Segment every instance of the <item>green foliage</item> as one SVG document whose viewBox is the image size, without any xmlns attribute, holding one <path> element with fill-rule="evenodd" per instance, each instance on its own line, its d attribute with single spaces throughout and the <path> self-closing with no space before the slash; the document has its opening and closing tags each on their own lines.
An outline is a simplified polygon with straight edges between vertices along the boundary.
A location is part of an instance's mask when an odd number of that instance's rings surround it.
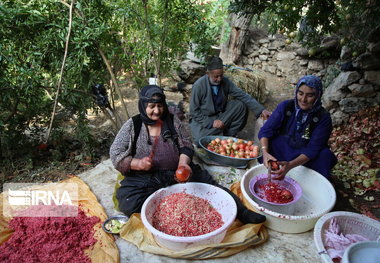
<svg viewBox="0 0 380 263">
<path fill-rule="evenodd" d="M 120 62 L 124 65 L 126 70 L 133 76 L 138 86 L 144 85 L 148 76 L 153 74 L 160 78 L 165 75 L 176 66 L 177 59 L 186 53 L 191 42 L 197 44 L 198 49 L 198 53 L 206 54 L 210 51 L 210 47 L 213 42 L 207 32 L 208 25 L 204 18 L 203 9 L 201 5 L 196 5 L 189 1 L 184 0 L 152 1 L 136 1 L 132 0 L 126 1 L 113 1 L 115 12 L 113 22 L 120 28 L 121 42 L 119 54 Z"/>
<path fill-rule="evenodd" d="M 367 43 L 369 30 L 370 30 L 380 25 L 380 0 L 323 0 L 319 1 L 309 0 L 263 0 L 232 0 L 229 11 L 237 13 L 250 13 L 255 15 L 256 19 L 265 18 L 270 18 L 267 22 L 272 33 L 278 32 L 287 33 L 298 31 L 297 37 L 305 46 L 312 47 L 319 45 L 322 37 L 332 34 L 338 34 L 343 39 L 349 40 L 349 44 L 354 50 L 363 51 Z"/>
<path fill-rule="evenodd" d="M 29 129 L 35 132 L 35 127 L 43 126 L 49 121 L 53 106 L 56 89 L 63 58 L 65 42 L 68 29 L 68 7 L 59 2 L 47 1 L 2 1 L 0 9 L 0 36 L 1 40 L 0 53 L 0 87 L 2 96 L 0 103 L 1 113 L 0 117 L 2 146 L 10 144 L 12 149 L 24 148 L 26 141 L 31 139 L 25 136 L 25 131 Z M 83 16 L 73 15 L 72 32 L 58 103 L 60 104 L 59 111 L 65 112 L 70 116 L 75 116 L 85 117 L 87 109 L 93 106 L 93 101 L 91 95 L 91 83 L 96 82 L 105 82 L 109 80 L 101 60 L 97 53 L 97 46 L 101 38 L 107 39 L 107 43 L 113 43 L 115 39 L 109 32 L 106 19 L 108 9 L 98 1 L 92 1 L 82 5 L 78 1 L 75 7 Z M 85 118 L 78 118 L 78 125 Z M 86 20 L 86 16 L 92 18 Z"/>
<path fill-rule="evenodd" d="M 80 139 L 86 150 L 95 145 L 87 124 L 87 109 L 96 108 L 92 95 L 92 86 L 97 83 L 103 83 L 111 91 L 109 85 L 111 77 L 99 52 L 102 50 L 117 78 L 126 72 L 128 78 L 133 79 L 136 87 L 144 86 L 151 72 L 161 77 L 175 67 L 177 61 L 187 50 L 190 43 L 196 43 L 200 53 L 209 53 L 211 44 L 217 42 L 210 37 L 202 6 L 188 0 L 144 0 L 140 1 L 124 0 L 101 1 L 75 0 L 68 52 L 62 77 L 62 83 L 58 98 L 58 115 L 70 120 L 77 127 L 74 131 L 76 138 Z M 64 54 L 69 22 L 69 1 L 33 0 L 5 0 L 0 2 L 0 137 L 1 155 L 11 158 L 19 149 L 26 150 L 26 145 L 34 146 L 42 141 L 41 137 L 30 135 L 40 131 L 46 135 L 47 126 L 50 121 Z M 59 132 L 66 122 L 60 122 L 57 115 L 53 125 L 51 141 L 61 137 Z"/>
</svg>

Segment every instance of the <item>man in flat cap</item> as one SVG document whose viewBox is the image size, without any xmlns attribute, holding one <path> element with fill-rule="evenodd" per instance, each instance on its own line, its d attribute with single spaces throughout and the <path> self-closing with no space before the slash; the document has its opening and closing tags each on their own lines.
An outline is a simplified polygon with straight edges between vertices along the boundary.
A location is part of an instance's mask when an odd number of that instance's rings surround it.
<svg viewBox="0 0 380 263">
<path fill-rule="evenodd" d="M 264 118 L 268 118 L 271 113 L 263 108 L 264 107 L 248 94 L 239 88 L 226 77 L 223 76 L 223 62 L 221 58 L 214 56 L 208 62 L 206 74 L 200 78 L 193 84 L 190 102 L 190 126 L 193 139 L 195 144 L 199 146 L 199 139 L 205 136 L 213 135 L 216 136 L 231 136 L 236 137 L 237 133 L 245 127 L 248 115 L 248 109 L 255 113 L 257 118 L 262 114 Z M 230 101 L 229 97 L 234 97 Z"/>
</svg>

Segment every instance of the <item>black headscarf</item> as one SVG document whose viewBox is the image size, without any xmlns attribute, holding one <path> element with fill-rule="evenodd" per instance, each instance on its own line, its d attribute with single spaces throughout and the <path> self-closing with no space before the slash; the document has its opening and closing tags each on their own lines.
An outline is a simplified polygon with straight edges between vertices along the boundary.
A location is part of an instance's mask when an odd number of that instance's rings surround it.
<svg viewBox="0 0 380 263">
<path fill-rule="evenodd" d="M 138 108 L 139 110 L 141 119 L 144 124 L 149 125 L 154 125 L 158 121 L 150 119 L 147 115 L 146 108 L 148 103 L 162 103 L 164 108 L 164 112 L 160 118 L 163 123 L 161 130 L 161 134 L 165 141 L 169 138 L 173 138 L 177 136 L 174 131 L 170 131 L 174 128 L 170 116 L 167 103 L 166 102 L 166 97 L 163 91 L 159 86 L 153 85 L 147 85 L 141 89 L 139 96 Z"/>
<path fill-rule="evenodd" d="M 146 109 L 148 103 L 162 103 L 164 107 L 164 112 L 162 116 L 161 115 L 161 120 L 163 120 L 167 117 L 168 113 L 168 107 L 166 101 L 166 96 L 165 96 L 163 91 L 159 86 L 153 85 L 147 85 L 141 89 L 139 96 L 138 108 L 140 113 L 141 118 L 143 122 L 144 123 L 148 125 L 152 125 L 156 124 L 156 121 L 151 119 L 147 116 Z"/>
</svg>

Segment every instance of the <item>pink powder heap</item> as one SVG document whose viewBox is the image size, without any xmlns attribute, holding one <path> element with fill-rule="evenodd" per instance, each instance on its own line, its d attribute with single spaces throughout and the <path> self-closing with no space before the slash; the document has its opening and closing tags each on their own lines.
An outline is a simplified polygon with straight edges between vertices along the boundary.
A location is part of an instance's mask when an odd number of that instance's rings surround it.
<svg viewBox="0 0 380 263">
<path fill-rule="evenodd" d="M 91 263 L 90 258 L 84 254 L 84 250 L 94 245 L 97 241 L 94 237 L 94 225 L 101 221 L 97 216 L 86 216 L 84 212 L 79 209 L 77 217 L 15 217 L 10 220 L 9 228 L 15 231 L 9 240 L 0 245 L 0 262 L 14 263 L 25 262 L 82 262 Z M 40 205 L 39 209 L 51 210 L 50 206 Z"/>
<path fill-rule="evenodd" d="M 175 193 L 162 199 L 158 205 L 153 215 L 152 223 L 155 228 L 164 233 L 175 236 L 199 236 L 213 231 L 219 228 L 224 224 L 220 213 L 214 208 L 210 204 L 207 200 L 185 193 Z"/>
</svg>

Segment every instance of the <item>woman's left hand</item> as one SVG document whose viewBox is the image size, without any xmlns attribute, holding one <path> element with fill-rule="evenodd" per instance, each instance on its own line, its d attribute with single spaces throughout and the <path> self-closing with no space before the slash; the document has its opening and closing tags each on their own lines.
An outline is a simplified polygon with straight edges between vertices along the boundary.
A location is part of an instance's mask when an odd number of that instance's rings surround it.
<svg viewBox="0 0 380 263">
<path fill-rule="evenodd" d="M 187 164 L 179 164 L 179 165 L 175 173 L 175 180 L 180 183 L 184 183 L 188 181 L 192 174 L 192 171 L 189 165 Z"/>
<path fill-rule="evenodd" d="M 272 179 L 277 180 L 283 180 L 287 173 L 292 167 L 290 167 L 290 163 L 286 161 L 279 161 L 278 164 L 280 165 L 280 169 L 279 169 L 276 171 L 272 171 L 272 174 L 277 174 L 277 176 L 273 176 Z"/>
</svg>

